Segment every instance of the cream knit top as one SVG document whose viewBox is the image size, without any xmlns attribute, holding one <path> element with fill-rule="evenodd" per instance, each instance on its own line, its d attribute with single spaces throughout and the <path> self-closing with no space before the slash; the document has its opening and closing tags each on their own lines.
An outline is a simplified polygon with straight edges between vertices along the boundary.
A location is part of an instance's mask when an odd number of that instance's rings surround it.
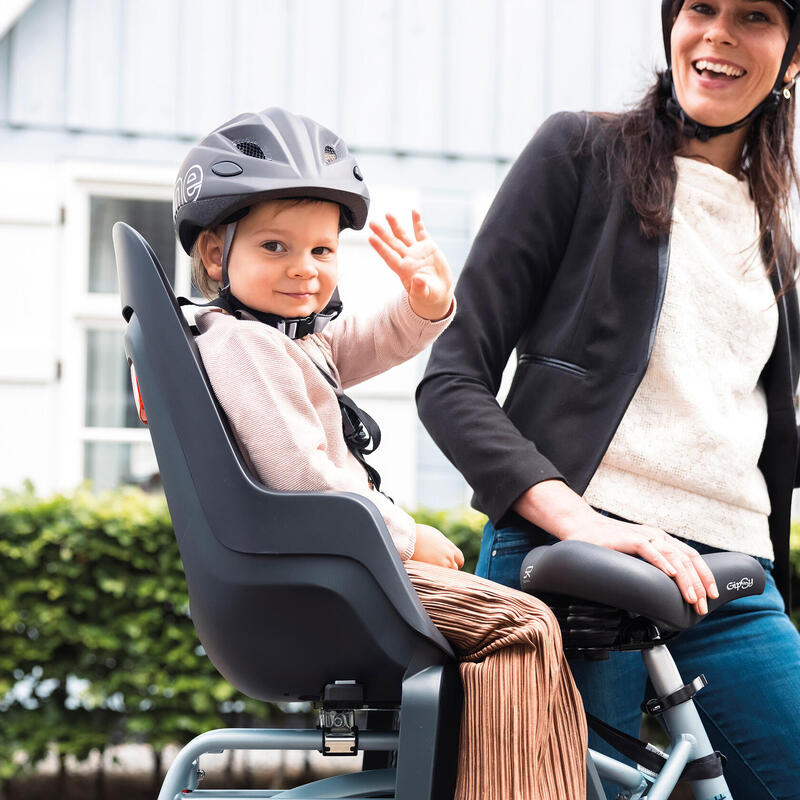
<svg viewBox="0 0 800 800">
<path fill-rule="evenodd" d="M 671 232 L 668 278 L 651 358 L 644 376 L 584 497 L 590 504 L 630 520 L 662 528 L 673 534 L 720 548 L 773 559 L 768 527 L 770 504 L 766 484 L 757 464 L 763 445 L 767 421 L 766 398 L 758 379 L 774 347 L 779 316 L 758 246 L 758 220 L 747 182 L 704 162 L 676 156 L 678 176 Z"/>
<path fill-rule="evenodd" d="M 370 488 L 366 471 L 349 450 L 343 437 L 341 414 L 335 392 L 314 364 L 325 368 L 343 390 L 387 370 L 424 350 L 448 325 L 454 314 L 434 323 L 415 315 L 405 293 L 371 316 L 344 315 L 328 324 L 322 332 L 294 340 L 247 315 L 240 319 L 216 308 L 197 315 L 196 322 L 200 335 L 195 339 L 214 391 L 230 423 L 239 444 L 259 479 L 269 488 L 285 491 L 345 491 L 361 494 L 374 502 L 382 516 L 403 561 L 415 551 L 416 522 L 383 494 Z"/>
</svg>

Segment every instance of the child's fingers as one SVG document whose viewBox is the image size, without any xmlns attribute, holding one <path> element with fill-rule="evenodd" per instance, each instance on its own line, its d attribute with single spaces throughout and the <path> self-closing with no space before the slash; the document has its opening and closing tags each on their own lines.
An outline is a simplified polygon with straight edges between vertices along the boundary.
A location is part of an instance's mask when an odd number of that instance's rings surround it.
<svg viewBox="0 0 800 800">
<path fill-rule="evenodd" d="M 400 269 L 401 257 L 383 242 L 384 241 L 376 236 L 370 236 L 368 240 L 371 245 L 391 269 L 396 272 Z"/>
<path fill-rule="evenodd" d="M 412 221 L 415 237 L 417 241 L 421 241 L 427 238 L 427 233 L 423 224 L 420 212 L 414 208 L 412 211 Z"/>
<path fill-rule="evenodd" d="M 395 236 L 407 246 L 412 246 L 413 242 L 395 217 L 389 213 L 385 215 L 391 229 Z"/>
<path fill-rule="evenodd" d="M 377 236 L 387 245 L 393 249 L 399 256 L 404 257 L 407 251 L 407 246 L 377 222 L 371 221 L 369 224 L 372 231 Z"/>
</svg>

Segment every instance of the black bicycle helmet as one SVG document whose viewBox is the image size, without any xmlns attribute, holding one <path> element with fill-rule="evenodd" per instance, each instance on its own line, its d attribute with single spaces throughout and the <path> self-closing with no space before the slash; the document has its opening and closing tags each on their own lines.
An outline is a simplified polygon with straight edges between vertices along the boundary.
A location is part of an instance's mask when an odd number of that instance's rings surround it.
<svg viewBox="0 0 800 800">
<path fill-rule="evenodd" d="M 725 126 L 710 126 L 704 125 L 691 118 L 681 107 L 678 101 L 672 77 L 670 39 L 674 21 L 685 0 L 662 0 L 662 33 L 668 69 L 663 76 L 665 87 L 670 93 L 667 103 L 667 112 L 681 122 L 684 135 L 705 141 L 715 136 L 732 132 L 746 125 L 761 114 L 776 109 L 782 100 L 789 100 L 789 86 L 784 85 L 783 78 L 800 41 L 800 0 L 778 0 L 788 11 L 790 22 L 790 33 L 775 83 L 769 94 L 750 112 L 742 119 Z"/>
<path fill-rule="evenodd" d="M 184 250 L 190 253 L 200 231 L 206 228 L 241 218 L 254 203 L 271 198 L 312 197 L 337 203 L 342 208 L 342 226 L 361 229 L 367 220 L 369 194 L 356 161 L 343 141 L 335 134 L 311 119 L 293 114 L 281 108 L 273 107 L 260 112 L 241 114 L 220 126 L 189 151 L 179 171 L 175 186 L 173 208 L 175 230 Z"/>
</svg>

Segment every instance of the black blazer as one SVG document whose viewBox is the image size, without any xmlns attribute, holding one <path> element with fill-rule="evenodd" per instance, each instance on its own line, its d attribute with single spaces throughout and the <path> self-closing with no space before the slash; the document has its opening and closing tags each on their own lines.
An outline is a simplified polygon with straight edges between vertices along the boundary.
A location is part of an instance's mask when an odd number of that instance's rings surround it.
<svg viewBox="0 0 800 800">
<path fill-rule="evenodd" d="M 433 438 L 475 491 L 473 504 L 498 525 L 521 521 L 509 508 L 532 485 L 548 478 L 562 478 L 581 495 L 601 460 L 645 372 L 652 349 L 666 283 L 669 241 L 644 238 L 621 181 L 608 176 L 609 137 L 600 118 L 588 114 L 560 113 L 546 121 L 520 155 L 500 189 L 475 240 L 456 288 L 458 311 L 452 324 L 434 344 L 427 371 L 416 393 L 420 417 Z M 776 556 L 776 581 L 788 602 L 789 584 L 788 546 L 792 487 L 796 484 L 798 435 L 793 404 L 799 369 L 800 333 L 796 293 L 792 291 L 778 301 L 779 325 L 775 348 L 762 376 L 768 403 L 768 427 L 759 465 L 767 481 L 772 507 L 770 529 Z M 508 396 L 501 410 L 496 400 L 504 367 L 516 347 L 518 363 Z"/>
</svg>

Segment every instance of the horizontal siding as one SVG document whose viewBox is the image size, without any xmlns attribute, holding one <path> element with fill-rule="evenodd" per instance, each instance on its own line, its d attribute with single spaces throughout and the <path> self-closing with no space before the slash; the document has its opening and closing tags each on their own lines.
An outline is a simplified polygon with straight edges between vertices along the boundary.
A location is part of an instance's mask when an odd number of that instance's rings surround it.
<svg viewBox="0 0 800 800">
<path fill-rule="evenodd" d="M 514 155 L 545 116 L 558 109 L 617 108 L 633 99 L 647 81 L 647 71 L 661 61 L 657 3 L 621 0 L 230 0 L 223 5 L 216 0 L 36 0 L 0 44 L 0 122 L 7 107 L 9 122 L 23 126 L 106 131 L 146 136 L 197 137 L 237 111 L 279 105 L 316 117 L 363 148 L 509 158 Z"/>
</svg>

